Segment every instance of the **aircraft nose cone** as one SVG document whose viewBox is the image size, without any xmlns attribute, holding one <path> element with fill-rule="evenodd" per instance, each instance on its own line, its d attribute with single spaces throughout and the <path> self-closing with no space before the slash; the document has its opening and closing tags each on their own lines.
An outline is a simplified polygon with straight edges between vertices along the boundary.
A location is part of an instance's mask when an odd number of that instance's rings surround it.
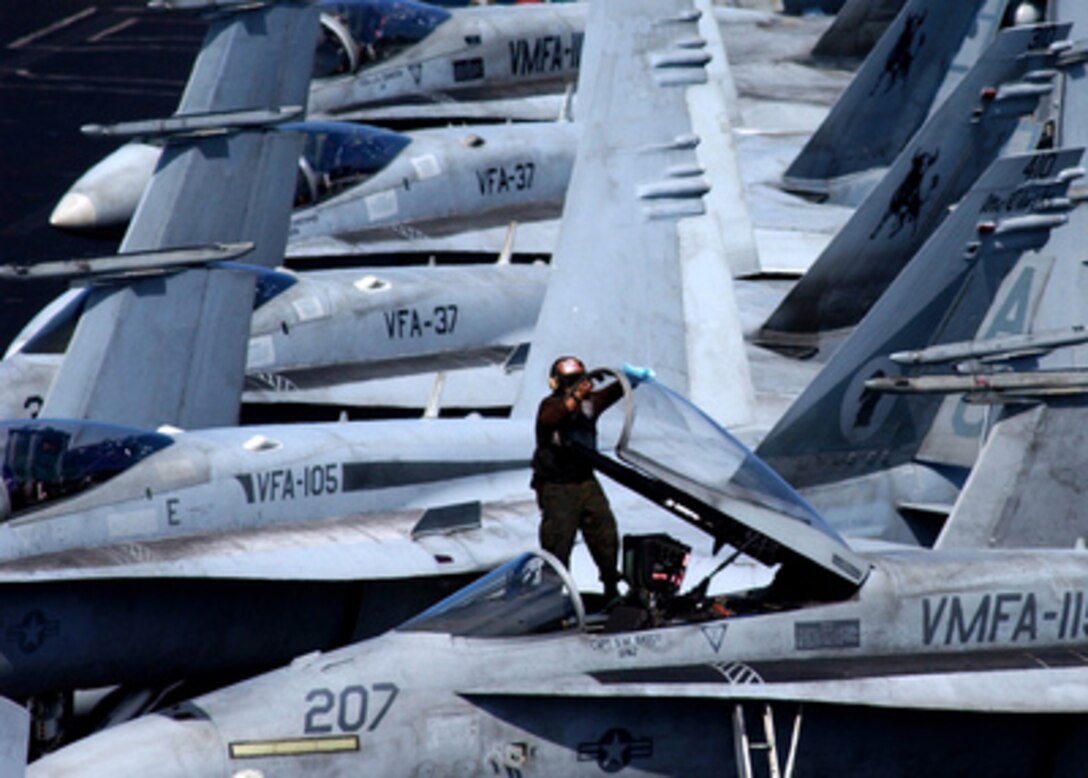
<svg viewBox="0 0 1088 778">
<path fill-rule="evenodd" d="M 64 230 L 78 231 L 94 229 L 97 225 L 97 216 L 94 204 L 90 198 L 84 194 L 76 192 L 70 192 L 65 194 L 57 204 L 49 218 L 49 222 L 53 227 Z"/>
<path fill-rule="evenodd" d="M 123 229 L 132 217 L 161 155 L 161 148 L 144 144 L 130 143 L 122 146 L 96 164 L 79 177 L 57 204 L 49 220 L 54 227 L 73 232 L 115 232 Z"/>
<path fill-rule="evenodd" d="M 108 729 L 76 742 L 31 764 L 27 771 L 27 778 L 173 778 L 227 775 L 225 752 L 214 725 L 209 720 L 195 719 L 177 720 L 154 714 Z"/>
</svg>

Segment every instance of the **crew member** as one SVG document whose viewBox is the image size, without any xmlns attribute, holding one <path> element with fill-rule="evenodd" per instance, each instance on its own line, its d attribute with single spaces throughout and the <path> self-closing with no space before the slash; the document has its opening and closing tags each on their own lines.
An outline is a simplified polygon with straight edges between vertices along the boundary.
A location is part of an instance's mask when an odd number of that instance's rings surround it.
<svg viewBox="0 0 1088 778">
<path fill-rule="evenodd" d="M 572 443 L 596 449 L 596 421 L 600 414 L 622 396 L 623 390 L 619 380 L 595 391 L 581 359 L 571 356 L 558 358 L 551 366 L 549 381 L 552 393 L 541 401 L 536 420 L 536 447 L 532 461 L 533 475 L 531 485 L 535 491 L 542 516 L 539 532 L 541 547 L 553 554 L 568 568 L 575 534 L 580 529 L 603 582 L 606 601 L 618 596 L 618 541 L 616 523 L 607 500 L 589 462 Z"/>
</svg>

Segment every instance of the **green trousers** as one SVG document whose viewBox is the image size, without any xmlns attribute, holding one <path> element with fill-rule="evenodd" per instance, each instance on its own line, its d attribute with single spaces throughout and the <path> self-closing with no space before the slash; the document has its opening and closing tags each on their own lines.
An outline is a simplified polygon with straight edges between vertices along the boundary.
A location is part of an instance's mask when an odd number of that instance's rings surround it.
<svg viewBox="0 0 1088 778">
<path fill-rule="evenodd" d="M 616 522 L 604 492 L 595 478 L 575 483 L 544 483 L 536 485 L 537 501 L 542 514 L 539 535 L 541 547 L 553 554 L 568 568 L 576 533 L 580 530 L 599 572 L 600 580 L 609 588 L 614 587 L 620 578 L 617 568 L 618 552 L 618 540 Z"/>
</svg>

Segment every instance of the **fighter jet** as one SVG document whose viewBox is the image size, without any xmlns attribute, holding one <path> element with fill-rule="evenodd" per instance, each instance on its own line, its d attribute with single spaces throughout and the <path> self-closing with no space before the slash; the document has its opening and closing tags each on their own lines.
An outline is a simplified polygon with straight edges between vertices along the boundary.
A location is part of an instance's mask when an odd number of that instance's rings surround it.
<svg viewBox="0 0 1088 778">
<path fill-rule="evenodd" d="M 868 772 L 1032 772 L 1042 752 L 1056 772 L 1076 772 L 1084 761 L 1083 716 L 1088 706 L 1084 589 L 1088 582 L 1088 559 L 1083 550 L 856 552 L 762 462 L 681 398 L 649 380 L 632 391 L 614 458 L 596 455 L 602 469 L 704 529 L 718 543 L 729 542 L 778 570 L 769 586 L 709 597 L 702 582 L 682 590 L 687 546 L 660 535 L 625 537 L 630 599 L 605 615 L 589 611 L 568 573 L 544 552 L 528 552 L 380 638 L 331 652 L 300 656 L 290 666 L 88 737 L 31 765 L 29 776 L 169 776 L 419 774 L 444 767 L 465 773 L 594 775 L 622 770 L 640 775 L 751 775 L 757 770 L 794 775 L 824 775 L 861 766 Z"/>
<path fill-rule="evenodd" d="M 424 133 L 405 157 L 360 197 L 373 196 L 364 209 L 352 204 L 358 215 L 350 224 L 357 230 L 374 221 L 410 229 L 401 222 L 442 217 L 474 200 L 483 213 L 531 199 L 543 201 L 551 219 L 558 216 L 572 158 L 570 127 L 554 127 L 578 74 L 585 21 L 583 4 L 445 9 L 412 0 L 332 0 L 323 3 L 308 110 L 312 119 L 368 119 L 365 109 L 395 105 L 398 111 L 415 112 L 428 123 L 465 118 L 492 122 L 520 119 L 550 120 L 545 126 L 516 132 L 510 127 Z M 53 225 L 66 230 L 114 233 L 122 231 L 159 156 L 155 146 L 128 143 L 91 168 L 58 203 L 50 219 Z M 386 167 L 411 138 L 371 128 L 355 130 L 336 124 L 313 130 L 301 168 L 297 206 L 328 199 Z M 446 187 L 463 190 L 466 200 L 451 200 Z M 447 158 L 454 148 L 470 154 L 459 162 Z M 450 178 L 451 171 L 467 178 L 463 188 Z M 425 212 L 419 215 L 411 200 L 423 199 Z M 552 93 L 540 108 L 532 97 Z M 437 187 L 443 197 L 438 205 L 431 200 Z M 389 121 L 389 107 L 381 115 L 368 118 Z M 427 223 L 415 225 L 417 235 L 428 229 Z"/>
<path fill-rule="evenodd" d="M 243 400 L 250 408 L 244 417 L 272 419 L 285 399 L 313 406 L 312 415 L 337 417 L 341 409 L 362 404 L 345 389 L 342 402 L 335 399 L 338 388 L 395 375 L 402 376 L 425 372 L 433 387 L 436 373 L 491 365 L 514 371 L 518 356 L 530 341 L 550 270 L 544 264 L 505 264 L 482 266 L 404 267 L 296 272 L 249 268 L 258 280 L 247 352 Z M 0 365 L 5 392 L 0 404 L 0 419 L 37 417 L 91 292 L 89 288 L 79 287 L 65 293 L 33 318 L 11 344 Z M 513 393 L 507 386 L 489 401 L 493 407 L 508 406 Z M 481 391 L 469 407 L 488 407 L 488 393 Z M 460 399 L 451 395 L 448 402 L 439 402 L 435 410 L 456 406 Z M 402 398 L 409 407 L 425 407 L 415 395 Z M 26 269 L 26 277 L 37 277 L 41 267 Z M 506 369 L 497 369 L 496 383 Z"/>
<path fill-rule="evenodd" d="M 391 105 L 419 104 L 415 116 L 431 122 L 453 119 L 551 119 L 558 115 L 563 94 L 577 79 L 585 28 L 586 4 L 577 3 L 510 8 L 494 6 L 448 10 L 412 0 L 331 0 L 322 3 L 322 32 L 315 57 L 315 79 L 310 93 L 309 112 L 316 117 L 370 120 L 407 116 L 403 107 L 375 114 L 366 110 Z M 561 99 L 546 102 L 544 112 L 532 109 L 532 102 L 509 100 L 550 93 Z"/>
<path fill-rule="evenodd" d="M 20 698 L 106 684 L 145 685 L 258 671 L 304 651 L 379 632 L 499 562 L 535 536 L 538 519 L 526 468 L 533 441 L 532 419 L 550 364 L 560 349 L 576 350 L 593 364 L 621 351 L 634 362 L 651 363 L 669 381 L 712 397 L 739 374 L 715 377 L 725 347 L 740 347 L 739 331 L 715 326 L 730 293 L 729 270 L 712 251 L 688 258 L 681 269 L 679 234 L 707 246 L 716 222 L 705 217 L 701 198 L 707 189 L 696 167 L 685 89 L 704 82 L 707 57 L 695 43 L 696 16 L 673 12 L 662 25 L 657 7 L 652 15 L 617 20 L 610 31 L 624 31 L 623 41 L 600 40 L 597 65 L 583 90 L 612 122 L 593 121 L 571 178 L 576 203 L 564 223 L 547 298 L 525 373 L 539 377 L 540 388 L 527 384 L 517 418 L 409 421 L 246 428 L 191 425 L 185 430 L 75 424 L 46 417 L 9 427 L 3 452 L 12 459 L 11 518 L 0 527 L 12 552 L 4 566 L 0 621 L 7 627 L 0 689 Z M 244 37 L 251 26 L 244 12 L 221 20 L 224 30 Z M 673 519 L 657 508 L 629 519 L 646 528 Z M 610 98 L 612 80 L 620 70 L 634 74 L 623 97 Z M 598 206 L 611 198 L 622 205 L 616 219 L 602 225 Z M 630 34 L 637 29 L 650 58 L 631 58 Z M 622 231 L 623 242 L 598 242 L 605 229 Z M 660 119 L 651 124 L 637 120 L 650 106 Z M 632 284 L 630 278 L 656 279 L 667 291 L 650 284 Z M 177 650 L 200 634 L 201 649 Z M 185 253 L 174 262 L 208 262 Z M 149 213 L 146 195 L 135 220 Z M 218 155 L 218 164 L 247 165 Z M 236 296 L 216 303 L 239 308 Z M 693 360 L 683 343 L 707 359 Z M 232 267 L 205 271 L 243 273 Z M 292 181 L 280 181 L 289 197 Z M 660 63 L 647 74 L 644 62 Z"/>
<path fill-rule="evenodd" d="M 518 251 L 548 255 L 554 247 L 554 222 L 560 214 L 577 145 L 577 126 L 569 122 L 488 125 L 400 132 L 341 122 L 309 122 L 284 128 L 302 132 L 306 139 L 300 162 L 289 239 L 292 253 L 334 254 L 391 251 L 481 252 L 496 246 L 463 233 L 536 222 L 551 222 L 542 239 L 523 227 L 519 232 Z M 110 232 L 125 228 L 158 161 L 160 149 L 147 144 L 126 144 L 82 175 L 59 201 L 50 218 L 52 226 L 75 232 Z"/>
<path fill-rule="evenodd" d="M 250 671 L 306 650 L 372 634 L 468 577 L 494 566 L 512 546 L 535 537 L 536 514 L 525 472 L 535 397 L 527 387 L 515 418 L 263 429 L 141 432 L 114 429 L 75 435 L 65 425 L 42 421 L 9 431 L 17 464 L 23 513 L 6 524 L 25 555 L 4 565 L 0 619 L 13 627 L 1 689 L 22 696 L 105 683 L 152 684 L 175 678 Z M 714 251 L 680 257 L 682 245 L 710 246 L 714 221 L 703 218 L 702 196 L 708 187 L 695 168 L 684 90 L 701 82 L 707 57 L 693 42 L 696 20 L 684 7 L 655 8 L 608 19 L 613 34 L 637 32 L 653 56 L 633 59 L 628 40 L 606 38 L 588 49 L 598 63 L 581 90 L 613 122 L 594 122 L 581 144 L 572 184 L 576 199 L 562 232 L 553 281 L 542 308 L 543 334 L 530 351 L 525 374 L 544 376 L 555 354 L 573 351 L 600 365 L 614 355 L 654 366 L 663 380 L 705 398 L 715 416 L 731 421 L 747 414 L 745 362 L 730 300 L 730 269 Z M 624 525 L 661 528 L 683 524 L 651 504 L 640 512 L 617 510 Z M 585 204 L 617 202 L 609 227 L 624 240 L 602 241 L 599 213 Z M 90 625 L 118 625 L 90 647 L 83 638 Z M 622 95 L 609 88 L 621 70 L 632 88 Z M 201 651 L 177 651 L 192 634 L 201 634 Z M 661 120 L 651 124 L 637 120 L 651 103 Z M 66 513 L 75 505 L 101 518 Z M 72 548 L 70 532 L 76 532 L 86 548 Z M 657 285 L 629 283 L 631 278 L 655 279 Z M 57 483 L 38 484 L 43 471 Z M 119 591 L 131 607 L 117 608 Z M 223 513 L 239 520 L 224 528 Z M 642 62 L 659 63 L 645 75 Z M 209 613 L 208 597 L 222 606 Z"/>
</svg>

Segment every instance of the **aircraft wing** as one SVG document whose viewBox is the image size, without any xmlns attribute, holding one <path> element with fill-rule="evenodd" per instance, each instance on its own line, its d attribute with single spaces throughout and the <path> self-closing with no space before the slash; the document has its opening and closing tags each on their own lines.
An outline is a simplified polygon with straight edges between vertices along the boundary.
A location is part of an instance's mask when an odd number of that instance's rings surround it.
<svg viewBox="0 0 1088 778">
<path fill-rule="evenodd" d="M 202 535 L 129 542 L 120 545 L 75 550 L 0 563 L 0 584 L 105 579 L 224 579 L 336 581 L 395 579 L 487 571 L 510 558 L 511 549 L 536 546 L 539 513 L 534 501 L 491 503 L 462 503 L 429 509 L 353 515 L 334 519 Z"/>
<path fill-rule="evenodd" d="M 100 134 L 162 137 L 168 143 L 120 248 L 122 254 L 205 247 L 221 243 L 254 243 L 245 261 L 272 267 L 282 261 L 301 140 L 292 135 L 271 130 L 278 122 L 298 116 L 305 104 L 317 17 L 307 3 L 293 0 L 264 6 L 237 6 L 214 17 L 176 114 L 171 119 L 96 129 Z M 191 428 L 233 424 L 237 419 L 255 280 L 249 273 L 201 267 L 171 274 L 123 275 L 95 288 L 41 414 L 153 427 L 166 423 Z"/>
<path fill-rule="evenodd" d="M 441 101 L 373 106 L 335 114 L 335 120 L 371 123 L 424 122 L 428 124 L 450 122 L 555 121 L 567 110 L 568 96 L 562 93 L 507 98 L 465 101 Z"/>
<path fill-rule="evenodd" d="M 525 417 L 535 412 L 553 359 L 572 352 L 593 365 L 631 363 L 652 366 L 664 383 L 686 394 L 723 424 L 741 423 L 751 417 L 752 392 L 724 241 L 702 198 L 711 189 L 697 153 L 702 141 L 689 113 L 688 90 L 706 85 L 713 54 L 699 28 L 700 15 L 689 0 L 641 0 L 629 3 L 592 3 L 580 71 L 578 122 L 583 126 L 553 263 L 554 273 L 543 304 L 526 369 L 527 380 L 514 412 Z"/>
<path fill-rule="evenodd" d="M 892 708 L 905 710 L 1032 714 L 1049 713 L 1083 713 L 1088 707 L 1088 673 L 1082 668 L 1026 668 L 1005 670 L 937 672 L 786 682 L 766 682 L 759 679 L 758 670 L 744 665 L 702 666 L 698 668 L 664 668 L 657 674 L 662 677 L 702 669 L 707 680 L 700 682 L 652 681 L 604 682 L 586 675 L 549 679 L 545 684 L 533 681 L 504 683 L 502 689 L 476 688 L 459 690 L 460 694 L 482 705 L 491 700 L 546 697 L 555 699 L 618 698 L 643 700 L 649 706 L 652 700 L 706 700 L 726 703 L 756 701 L 858 706 L 869 708 Z"/>
</svg>

